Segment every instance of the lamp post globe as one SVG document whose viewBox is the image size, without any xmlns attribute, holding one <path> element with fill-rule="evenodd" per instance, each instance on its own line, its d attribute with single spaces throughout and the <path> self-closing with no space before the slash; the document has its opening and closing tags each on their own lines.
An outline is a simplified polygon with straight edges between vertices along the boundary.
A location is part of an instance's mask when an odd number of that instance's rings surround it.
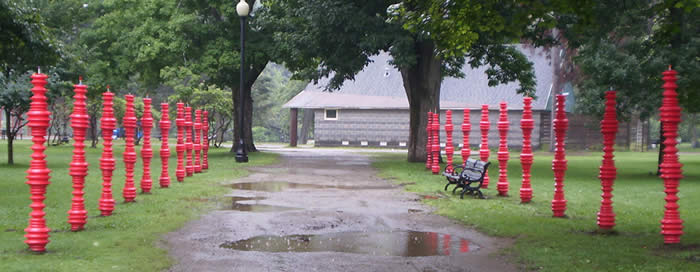
<svg viewBox="0 0 700 272">
<path fill-rule="evenodd" d="M 245 0 L 241 0 L 236 6 L 236 9 L 237 13 L 240 17 L 244 17 L 248 16 L 250 9 L 248 4 Z"/>
<path fill-rule="evenodd" d="M 244 121 L 244 86 L 245 73 L 244 75 L 245 67 L 245 29 L 246 19 L 249 13 L 250 9 L 249 5 L 245 0 L 241 0 L 236 6 L 236 11 L 240 18 L 240 43 L 241 47 L 240 54 L 240 60 L 241 60 L 239 69 L 240 71 L 238 101 L 238 121 L 239 137 L 238 146 L 236 150 L 236 162 L 240 163 L 244 163 L 248 162 L 248 158 L 244 141 L 244 131 L 243 127 Z"/>
</svg>

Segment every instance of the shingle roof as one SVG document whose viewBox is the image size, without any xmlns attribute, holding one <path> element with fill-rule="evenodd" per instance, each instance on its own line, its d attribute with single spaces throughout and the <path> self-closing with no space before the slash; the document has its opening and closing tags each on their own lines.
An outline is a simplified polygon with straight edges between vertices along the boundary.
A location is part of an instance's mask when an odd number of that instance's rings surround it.
<svg viewBox="0 0 700 272">
<path fill-rule="evenodd" d="M 299 94 L 286 103 L 283 107 L 290 108 L 353 108 L 357 109 L 398 108 L 408 108 L 408 102 L 400 72 L 389 63 L 391 57 L 387 52 L 372 57 L 371 63 L 355 76 L 355 80 L 346 80 L 338 91 L 330 92 L 324 92 L 324 87 L 328 84 L 329 78 L 323 78 L 316 84 L 311 83 Z M 516 93 L 519 83 L 515 82 L 489 87 L 487 77 L 485 73 L 486 65 L 473 70 L 466 64 L 463 70 L 465 78 L 445 78 L 442 83 L 440 104 L 442 109 L 471 108 L 479 108 L 481 104 L 488 104 L 493 107 L 497 107 L 498 103 L 504 101 L 508 103 L 510 109 L 521 109 L 523 96 Z M 533 103 L 533 110 L 545 110 L 553 79 L 553 69 L 544 49 L 525 48 L 520 45 L 516 45 L 519 50 L 526 55 L 533 64 L 537 80 L 536 93 L 537 98 Z"/>
</svg>

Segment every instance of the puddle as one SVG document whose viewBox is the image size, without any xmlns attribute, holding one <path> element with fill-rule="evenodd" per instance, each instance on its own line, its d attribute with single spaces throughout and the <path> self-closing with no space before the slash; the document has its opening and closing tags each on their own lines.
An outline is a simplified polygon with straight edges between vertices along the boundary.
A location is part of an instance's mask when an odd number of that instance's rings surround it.
<svg viewBox="0 0 700 272">
<path fill-rule="evenodd" d="M 235 183 L 230 185 L 233 189 L 272 192 L 280 192 L 289 189 L 332 189 L 355 190 L 370 190 L 393 189 L 398 187 L 390 185 L 364 186 L 356 186 L 334 185 L 328 185 L 308 184 L 288 182 L 282 182 L 276 181 L 274 182 L 255 182 Z"/>
<path fill-rule="evenodd" d="M 243 197 L 235 196 L 230 198 L 232 201 L 232 206 L 223 208 L 226 210 L 231 210 L 247 212 L 277 212 L 284 211 L 299 210 L 298 208 L 279 206 L 262 204 L 252 203 L 254 204 L 246 203 L 240 203 L 246 201 L 255 201 L 265 199 L 264 197 Z"/>
<path fill-rule="evenodd" d="M 480 248 L 467 240 L 449 235 L 432 232 L 402 231 L 396 232 L 347 232 L 312 235 L 266 236 L 253 237 L 249 239 L 221 244 L 220 247 L 229 249 L 245 251 L 280 252 L 337 252 L 361 254 L 380 256 L 402 256 L 406 257 L 463 255 Z"/>
</svg>

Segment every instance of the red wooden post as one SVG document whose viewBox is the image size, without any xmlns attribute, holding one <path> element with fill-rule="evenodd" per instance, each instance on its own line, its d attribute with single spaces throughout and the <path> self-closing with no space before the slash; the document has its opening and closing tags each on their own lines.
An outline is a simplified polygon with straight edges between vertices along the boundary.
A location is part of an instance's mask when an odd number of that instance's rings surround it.
<svg viewBox="0 0 700 272">
<path fill-rule="evenodd" d="M 134 109 L 134 95 L 126 95 L 126 109 L 123 122 L 126 132 L 126 144 L 125 151 L 123 155 L 125 164 L 126 176 L 125 185 L 123 189 L 123 195 L 125 202 L 134 202 L 136 195 L 136 189 L 134 183 L 134 165 L 136 161 L 136 153 L 134 147 L 134 141 L 136 125 L 136 119 Z"/>
<path fill-rule="evenodd" d="M 161 163 L 162 167 L 159 182 L 161 188 L 168 188 L 170 183 L 170 179 L 168 171 L 169 165 L 168 165 L 170 153 L 168 142 L 168 135 L 170 127 L 170 123 L 168 111 L 170 106 L 166 103 L 161 103 L 161 118 L 159 122 L 161 133 L 161 147 L 160 151 Z"/>
<path fill-rule="evenodd" d="M 531 105 L 532 99 L 531 97 L 524 97 L 523 102 L 523 115 L 521 121 L 521 127 L 523 135 L 523 148 L 520 157 L 522 168 L 522 183 L 520 193 L 521 203 L 529 203 L 532 199 L 532 191 L 530 179 L 531 175 L 530 172 L 533 161 L 533 155 L 531 147 L 531 134 L 534 127 L 534 121 L 532 118 L 532 109 Z"/>
<path fill-rule="evenodd" d="M 426 128 L 427 137 L 426 144 L 426 169 L 431 169 L 432 167 L 432 136 L 432 120 L 433 122 L 432 113 L 428 111 L 428 118 Z"/>
<path fill-rule="evenodd" d="M 184 103 L 178 101 L 177 106 L 176 124 L 177 128 L 177 142 L 176 147 L 177 157 L 176 178 L 178 182 L 184 181 L 185 174 L 184 159 L 184 153 L 186 149 L 184 141 L 185 122 L 184 115 Z"/>
<path fill-rule="evenodd" d="M 470 119 L 470 110 L 465 108 L 463 114 L 463 122 L 461 128 L 463 135 L 463 146 L 461 150 L 461 154 L 463 161 L 465 164 L 470 155 L 471 151 L 470 149 L 469 138 L 471 128 Z"/>
<path fill-rule="evenodd" d="M 83 230 L 87 219 L 87 211 L 85 210 L 84 199 L 85 175 L 87 177 L 88 167 L 85 157 L 85 148 L 84 141 L 88 126 L 88 117 L 86 107 L 86 98 L 87 86 L 83 85 L 81 76 L 80 84 L 74 85 L 74 92 L 73 113 L 70 115 L 71 119 L 71 128 L 73 129 L 74 147 L 72 160 L 70 164 L 69 173 L 72 177 L 73 191 L 72 204 L 68 214 L 68 222 L 71 226 L 71 231 L 78 231 Z"/>
<path fill-rule="evenodd" d="M 50 114 L 45 94 L 47 90 L 43 87 L 47 84 L 47 76 L 39 71 L 31 76 L 33 85 L 30 109 L 27 114 L 28 118 L 28 125 L 31 129 L 32 139 L 33 144 L 31 148 L 33 152 L 31 156 L 30 166 L 27 171 L 26 182 L 30 187 L 31 201 L 30 208 L 33 210 L 30 213 L 29 225 L 25 230 L 25 243 L 29 246 L 30 250 L 37 252 L 46 252 L 45 248 L 49 241 L 49 234 L 50 230 L 46 225 L 44 209 L 45 205 L 43 202 L 45 198 L 46 188 L 50 183 L 50 170 L 47 166 L 44 153 L 46 131 L 50 122 Z"/>
<path fill-rule="evenodd" d="M 209 134 L 208 111 L 203 111 L 203 121 L 202 125 L 203 129 L 203 142 L 204 140 L 203 149 L 203 162 L 202 169 L 204 170 L 208 170 L 208 158 L 209 142 L 209 138 L 208 140 Z"/>
<path fill-rule="evenodd" d="M 452 133 L 454 129 L 454 126 L 452 122 L 452 114 L 451 110 L 447 110 L 446 113 L 446 121 L 445 125 L 446 137 L 446 145 L 445 149 L 447 158 L 447 170 L 452 173 L 452 167 L 454 151 L 454 147 L 453 142 Z"/>
<path fill-rule="evenodd" d="M 488 147 L 488 137 L 490 125 L 489 118 L 489 110 L 487 104 L 482 104 L 482 117 L 480 122 L 481 136 L 480 156 L 480 160 L 484 161 L 488 161 L 489 155 L 490 155 L 490 151 Z M 488 170 L 483 179 L 482 188 L 488 188 L 489 182 Z"/>
<path fill-rule="evenodd" d="M 184 134 L 186 135 L 186 141 L 185 145 L 186 151 L 185 150 L 186 156 L 186 176 L 192 176 L 194 172 L 193 149 L 193 124 L 191 116 L 191 111 L 192 111 L 191 107 L 185 107 L 185 130 Z"/>
<path fill-rule="evenodd" d="M 433 134 L 433 138 L 432 145 L 431 149 L 433 153 L 432 158 L 432 164 L 431 169 L 433 174 L 435 175 L 439 174 L 440 167 L 439 166 L 439 161 L 441 157 L 440 138 L 439 133 L 440 129 L 439 112 L 436 112 L 433 116 L 433 121 L 431 127 Z"/>
<path fill-rule="evenodd" d="M 497 125 L 499 133 L 499 149 L 497 154 L 499 163 L 499 179 L 497 183 L 497 188 L 499 196 L 508 196 L 508 191 L 509 187 L 507 173 L 507 167 L 509 156 L 507 142 L 507 137 L 509 126 L 509 122 L 507 116 L 508 112 L 507 108 L 507 104 L 505 102 L 501 102 L 500 105 L 499 120 Z"/>
<path fill-rule="evenodd" d="M 604 117 L 601 123 L 601 130 L 604 139 L 603 146 L 604 153 L 602 163 L 600 167 L 599 177 L 601 181 L 602 193 L 602 198 L 600 210 L 598 214 L 597 222 L 600 229 L 612 229 L 615 225 L 615 215 L 613 211 L 612 200 L 612 194 L 614 181 L 616 177 L 616 169 L 614 159 L 614 147 L 616 135 L 618 128 L 618 122 L 616 118 L 616 91 L 607 91 L 605 97 L 606 97 Z"/>
<path fill-rule="evenodd" d="M 567 169 L 567 161 L 565 158 L 565 143 L 566 131 L 568 127 L 568 121 L 565 110 L 565 95 L 560 94 L 556 96 L 557 102 L 556 115 L 553 121 L 556 138 L 555 151 L 555 155 L 552 164 L 552 168 L 554 172 L 555 182 L 555 187 L 554 198 L 551 205 L 554 217 L 565 217 L 566 201 L 563 188 L 564 176 Z"/>
<path fill-rule="evenodd" d="M 201 121 L 201 110 L 196 108 L 195 112 L 194 133 L 194 154 L 195 152 L 194 161 L 195 159 L 194 168 L 194 173 L 202 173 L 201 160 L 201 128 L 202 130 Z"/>
<path fill-rule="evenodd" d="M 151 146 L 151 133 L 153 125 L 153 120 L 151 110 L 151 98 L 143 98 L 144 106 L 144 111 L 142 116 L 141 123 L 144 135 L 143 137 L 144 141 L 143 146 L 141 150 L 141 155 L 143 163 L 143 173 L 141 181 L 141 187 L 142 193 L 150 193 L 152 186 L 152 179 L 150 173 L 150 165 L 153 154 Z"/>
<path fill-rule="evenodd" d="M 680 199 L 677 197 L 679 181 L 682 177 L 682 165 L 678 159 L 676 144 L 676 140 L 678 136 L 678 124 L 681 119 L 680 117 L 681 109 L 678 104 L 676 78 L 677 72 L 669 66 L 669 70 L 663 72 L 664 87 L 662 106 L 660 109 L 664 135 L 665 139 L 664 143 L 665 147 L 661 167 L 661 177 L 664 181 L 665 191 L 666 195 L 665 199 L 666 203 L 664 216 L 661 222 L 662 233 L 665 244 L 673 244 L 680 243 L 680 238 L 683 234 L 683 222 L 678 211 L 679 206 L 676 202 Z"/>
<path fill-rule="evenodd" d="M 102 216 L 110 216 L 114 209 L 115 203 L 112 192 L 112 176 L 115 169 L 116 161 L 113 156 L 112 141 L 113 130 L 116 128 L 116 120 L 114 116 L 113 103 L 114 93 L 109 92 L 109 86 L 107 86 L 107 92 L 103 93 L 103 113 L 100 121 L 101 125 L 103 141 L 103 147 L 104 145 L 102 156 L 100 159 L 100 168 L 102 172 L 103 186 L 101 197 L 99 201 L 99 208 Z"/>
</svg>

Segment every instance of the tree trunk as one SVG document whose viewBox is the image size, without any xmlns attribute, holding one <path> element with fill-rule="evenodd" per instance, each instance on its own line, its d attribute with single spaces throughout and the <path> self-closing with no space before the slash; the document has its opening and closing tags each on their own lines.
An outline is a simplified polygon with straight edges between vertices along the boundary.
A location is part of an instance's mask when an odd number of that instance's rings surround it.
<svg viewBox="0 0 700 272">
<path fill-rule="evenodd" d="M 10 122 L 11 120 L 10 116 L 11 116 L 9 111 L 5 110 L 6 122 L 5 121 L 6 127 L 6 133 L 8 141 L 8 165 L 12 165 L 14 164 L 13 155 L 13 135 L 12 135 Z"/>
<path fill-rule="evenodd" d="M 302 126 L 299 139 L 299 143 L 302 144 L 306 144 L 308 141 L 309 132 L 314 120 L 314 111 L 311 109 L 304 109 L 303 111 Z"/>
<path fill-rule="evenodd" d="M 696 125 L 697 119 L 697 113 L 690 113 L 689 116 L 690 114 L 689 122 L 690 120 L 689 127 L 689 132 L 691 139 L 690 138 L 691 146 L 692 148 L 696 148 L 700 147 L 700 143 L 698 142 L 697 127 L 697 123 Z"/>
<path fill-rule="evenodd" d="M 665 140 L 663 126 L 663 122 L 660 121 L 660 135 L 659 140 L 660 138 L 659 147 L 658 160 L 657 171 L 656 175 L 658 176 L 661 175 L 661 165 L 663 161 L 664 150 L 665 146 L 664 142 Z"/>
<path fill-rule="evenodd" d="M 246 71 L 246 81 L 244 85 L 244 113 L 243 136 L 246 152 L 257 152 L 253 139 L 252 127 L 253 105 L 253 101 L 251 93 L 252 86 L 264 69 L 267 64 L 266 62 L 265 64 L 254 66 Z M 234 103 L 233 118 L 234 116 L 234 131 L 233 144 L 230 152 L 235 153 L 239 143 L 240 127 L 238 123 L 239 121 L 239 112 L 236 108 L 238 104 L 237 92 L 239 88 L 232 88 L 232 96 Z"/>
<path fill-rule="evenodd" d="M 426 152 L 425 148 L 427 137 L 425 128 L 427 124 L 427 113 L 430 111 L 435 112 L 439 112 L 440 107 L 439 103 L 440 93 L 440 88 L 442 79 L 441 72 L 441 60 L 434 53 L 434 44 L 429 41 L 419 41 L 415 43 L 416 63 L 414 66 L 400 69 L 402 76 L 405 90 L 409 101 L 410 121 L 410 127 L 408 145 L 408 153 L 407 160 L 410 162 L 425 162 L 426 156 Z"/>
<path fill-rule="evenodd" d="M 99 140 L 97 128 L 97 118 L 95 115 L 91 115 L 90 117 L 89 130 L 89 136 L 91 140 L 91 148 L 96 148 Z"/>
</svg>

